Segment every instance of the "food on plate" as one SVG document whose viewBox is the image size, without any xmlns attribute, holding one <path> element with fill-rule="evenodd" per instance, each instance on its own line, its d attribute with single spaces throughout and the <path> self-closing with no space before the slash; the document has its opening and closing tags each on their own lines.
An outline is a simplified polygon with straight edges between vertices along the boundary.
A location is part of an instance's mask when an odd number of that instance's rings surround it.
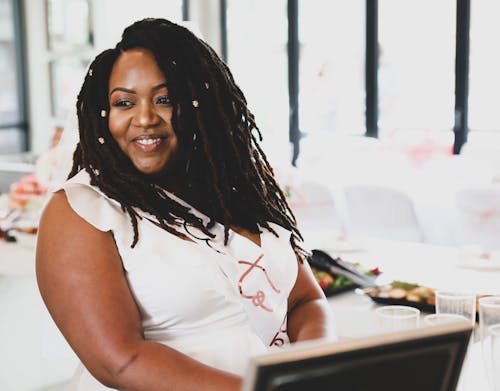
<svg viewBox="0 0 500 391">
<path fill-rule="evenodd" d="M 432 312 L 434 311 L 436 302 L 435 297 L 435 289 L 413 283 L 401 281 L 393 281 L 392 283 L 381 287 L 366 288 L 362 291 L 367 294 L 372 300 L 381 304 L 393 304 L 414 306 L 424 311 Z M 491 295 L 478 294 L 477 299 L 488 296 Z M 476 311 L 478 311 L 479 307 L 477 302 L 476 307 Z"/>
<path fill-rule="evenodd" d="M 433 288 L 418 285 L 418 284 L 401 281 L 393 281 L 392 283 L 386 286 L 375 288 L 369 288 L 364 291 L 372 298 L 386 299 L 403 300 L 410 302 L 435 306 L 435 297 Z"/>
<path fill-rule="evenodd" d="M 324 292 L 328 295 L 344 289 L 353 288 L 353 289 L 358 286 L 357 284 L 348 278 L 342 275 L 338 275 L 327 271 L 320 270 L 312 265 L 311 269 L 316 280 Z M 364 274 L 368 276 L 377 276 L 381 273 L 378 267 L 370 270 L 365 269 L 360 263 L 349 263 L 349 265 L 352 265 L 352 269 L 355 270 L 361 274 Z M 347 263 L 346 260 L 342 262 Z"/>
<path fill-rule="evenodd" d="M 324 271 L 322 271 L 314 270 L 314 274 L 317 281 L 322 289 L 325 290 L 334 282 L 334 278 L 328 273 Z"/>
<path fill-rule="evenodd" d="M 39 182 L 34 174 L 23 175 L 20 180 L 10 186 L 9 199 L 9 204 L 10 208 L 26 211 L 32 211 L 41 208 L 45 196 L 48 189 Z"/>
<path fill-rule="evenodd" d="M 402 299 L 406 297 L 407 295 L 407 291 L 401 288 L 392 288 L 388 293 L 388 297 L 395 299 Z"/>
<path fill-rule="evenodd" d="M 47 187 L 42 184 L 33 173 L 21 177 L 19 181 L 12 184 L 8 193 L 0 195 L 0 236 L 9 241 L 15 241 L 16 234 L 36 234 L 41 211 L 46 201 L 47 193 Z"/>
</svg>

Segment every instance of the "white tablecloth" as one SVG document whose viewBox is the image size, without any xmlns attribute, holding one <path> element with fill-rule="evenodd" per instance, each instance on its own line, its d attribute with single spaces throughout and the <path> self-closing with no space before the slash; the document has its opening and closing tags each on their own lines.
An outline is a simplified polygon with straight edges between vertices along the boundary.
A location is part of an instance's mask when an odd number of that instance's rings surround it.
<svg viewBox="0 0 500 391">
<path fill-rule="evenodd" d="M 17 276 L 32 276 L 35 272 L 35 259 L 36 237 L 35 235 L 23 234 L 19 239 L 17 243 L 10 242 L 0 239 L 0 275 Z"/>
<path fill-rule="evenodd" d="M 24 391 L 46 389 L 60 389 L 53 386 L 61 384 L 68 380 L 74 371 L 78 361 L 59 331 L 54 324 L 40 296 L 35 276 L 35 236 L 23 235 L 17 243 L 8 243 L 0 238 L 0 390 L 9 390 Z"/>
</svg>

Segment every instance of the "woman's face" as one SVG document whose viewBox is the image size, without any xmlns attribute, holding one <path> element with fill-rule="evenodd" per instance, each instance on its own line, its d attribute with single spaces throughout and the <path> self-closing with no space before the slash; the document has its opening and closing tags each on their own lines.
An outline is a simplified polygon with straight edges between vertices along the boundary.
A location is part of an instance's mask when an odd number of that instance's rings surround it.
<svg viewBox="0 0 500 391">
<path fill-rule="evenodd" d="M 152 53 L 145 49 L 136 48 L 128 50 L 120 55 L 113 66 L 109 81 L 109 130 L 123 152 L 127 155 L 138 170 L 145 174 L 155 174 L 172 165 L 178 151 L 178 140 L 172 125 L 172 119 L 173 107 L 170 101 L 166 84 L 166 78 L 160 70 Z"/>
</svg>

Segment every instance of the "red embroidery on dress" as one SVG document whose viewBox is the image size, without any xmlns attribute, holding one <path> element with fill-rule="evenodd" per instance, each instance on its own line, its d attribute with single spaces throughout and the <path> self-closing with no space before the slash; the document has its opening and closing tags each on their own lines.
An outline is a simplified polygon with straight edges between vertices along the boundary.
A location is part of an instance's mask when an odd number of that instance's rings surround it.
<svg viewBox="0 0 500 391">
<path fill-rule="evenodd" d="M 286 323 L 287 317 L 285 314 L 285 317 L 283 321 L 275 335 L 272 340 L 269 346 L 274 346 L 272 345 L 279 347 L 283 346 L 285 344 L 285 340 L 283 338 L 279 338 L 277 337 L 282 333 L 287 333 Z"/>
<path fill-rule="evenodd" d="M 273 312 L 273 310 L 264 305 L 265 297 L 265 293 L 260 290 L 254 295 L 246 295 L 243 293 L 242 284 L 244 279 L 251 273 L 254 268 L 257 268 L 263 271 L 265 276 L 271 287 L 276 293 L 280 293 L 279 289 L 275 287 L 268 275 L 266 269 L 258 264 L 265 254 L 261 254 L 253 263 L 248 261 L 241 260 L 237 263 L 244 264 L 251 266 L 243 273 L 238 282 L 238 286 L 240 294 L 243 297 L 252 300 L 252 304 L 257 307 L 260 307 L 266 311 Z"/>
</svg>

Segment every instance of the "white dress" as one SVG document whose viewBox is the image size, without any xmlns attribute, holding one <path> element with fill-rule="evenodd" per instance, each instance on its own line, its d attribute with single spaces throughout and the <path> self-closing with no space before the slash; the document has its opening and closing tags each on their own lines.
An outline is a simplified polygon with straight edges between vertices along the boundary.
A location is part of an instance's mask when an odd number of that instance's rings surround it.
<svg viewBox="0 0 500 391">
<path fill-rule="evenodd" d="M 98 188 L 91 186 L 88 174 L 83 170 L 62 185 L 72 209 L 86 221 L 101 231 L 112 231 L 119 251 L 130 288 L 140 310 L 145 339 L 155 341 L 169 346 L 208 365 L 243 376 L 250 356 L 265 353 L 271 348 L 288 343 L 286 328 L 287 298 L 296 280 L 298 267 L 295 255 L 290 245 L 290 232 L 275 224 L 270 224 L 280 238 L 263 229 L 260 247 L 248 239 L 230 230 L 228 245 L 223 244 L 223 226 L 218 224 L 210 231 L 216 235 L 213 240 L 191 226 L 180 227 L 194 242 L 187 241 L 169 233 L 154 224 L 154 217 L 141 212 L 144 218 L 138 222 L 139 241 L 132 250 L 133 231 L 129 216 L 122 211 L 118 203 L 104 195 Z M 100 384 L 80 363 L 70 385 L 70 391 L 89 391 L 110 389 Z M 207 217 L 192 208 L 192 213 L 207 221 Z M 168 194 L 184 205 L 188 205 L 173 195 Z"/>
</svg>

